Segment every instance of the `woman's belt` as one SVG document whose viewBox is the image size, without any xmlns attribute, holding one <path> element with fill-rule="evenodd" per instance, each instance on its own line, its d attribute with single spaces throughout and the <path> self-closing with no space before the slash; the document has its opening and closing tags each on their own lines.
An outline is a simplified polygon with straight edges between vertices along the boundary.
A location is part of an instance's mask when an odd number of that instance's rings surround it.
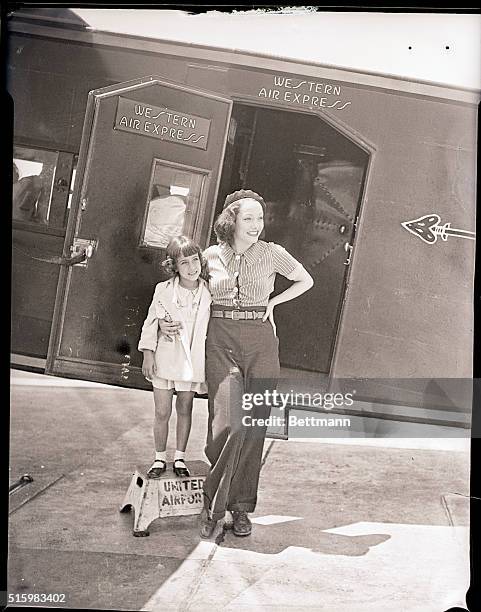
<svg viewBox="0 0 481 612">
<path fill-rule="evenodd" d="M 211 316 L 218 318 L 223 318 L 235 320 L 254 320 L 263 318 L 265 314 L 265 310 L 218 310 L 214 307 L 211 311 Z"/>
</svg>

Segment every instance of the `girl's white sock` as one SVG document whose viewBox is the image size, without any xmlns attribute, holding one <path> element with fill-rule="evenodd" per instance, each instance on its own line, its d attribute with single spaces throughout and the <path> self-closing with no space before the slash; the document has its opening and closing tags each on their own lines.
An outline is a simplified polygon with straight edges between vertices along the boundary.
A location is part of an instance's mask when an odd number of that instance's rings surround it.
<svg viewBox="0 0 481 612">
<path fill-rule="evenodd" d="M 177 450 L 175 452 L 174 458 L 174 462 L 179 459 L 183 460 L 185 457 L 185 451 L 181 451 Z"/>
<path fill-rule="evenodd" d="M 166 462 L 166 451 L 157 452 L 156 450 L 155 455 L 155 460 L 153 461 L 162 461 Z"/>
</svg>

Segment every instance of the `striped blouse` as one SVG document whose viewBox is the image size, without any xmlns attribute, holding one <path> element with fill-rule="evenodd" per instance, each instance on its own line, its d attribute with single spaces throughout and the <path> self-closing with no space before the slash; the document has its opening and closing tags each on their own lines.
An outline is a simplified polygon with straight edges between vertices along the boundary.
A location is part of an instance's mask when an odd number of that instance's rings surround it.
<svg viewBox="0 0 481 612">
<path fill-rule="evenodd" d="M 275 276 L 277 272 L 290 279 L 294 272 L 301 264 L 281 246 L 271 242 L 258 241 L 241 254 L 236 254 L 228 243 L 222 243 L 211 246 L 204 251 L 210 272 L 209 287 L 212 297 L 213 303 L 226 306 L 241 307 L 266 306 L 274 287 Z"/>
</svg>

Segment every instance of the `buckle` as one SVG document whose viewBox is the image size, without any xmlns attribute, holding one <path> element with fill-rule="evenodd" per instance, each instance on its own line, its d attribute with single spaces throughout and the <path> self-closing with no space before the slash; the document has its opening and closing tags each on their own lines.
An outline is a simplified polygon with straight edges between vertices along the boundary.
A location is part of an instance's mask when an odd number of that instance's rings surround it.
<svg viewBox="0 0 481 612">
<path fill-rule="evenodd" d="M 240 314 L 241 316 L 242 311 L 236 310 L 232 310 L 232 319 L 235 320 L 240 320 L 241 318 Z"/>
</svg>

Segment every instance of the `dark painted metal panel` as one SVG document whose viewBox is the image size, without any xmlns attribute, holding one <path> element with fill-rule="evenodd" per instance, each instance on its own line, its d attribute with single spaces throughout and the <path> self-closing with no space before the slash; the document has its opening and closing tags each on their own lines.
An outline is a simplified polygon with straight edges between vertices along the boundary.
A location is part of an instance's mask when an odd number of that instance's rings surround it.
<svg viewBox="0 0 481 612">
<path fill-rule="evenodd" d="M 379 143 L 370 174 L 366 200 L 355 246 L 351 276 L 351 288 L 344 315 L 337 355 L 336 374 L 341 377 L 348 375 L 379 377 L 469 377 L 471 373 L 472 345 L 472 287 L 474 267 L 474 242 L 455 237 L 429 246 L 402 228 L 401 223 L 434 212 L 454 227 L 475 231 L 475 195 L 476 121 L 473 109 L 429 101 L 423 101 L 394 96 L 382 96 L 384 104 L 377 109 L 375 121 L 364 105 L 349 111 L 348 117 L 353 125 Z"/>
<path fill-rule="evenodd" d="M 12 291 L 11 300 L 12 308 L 11 349 L 13 353 L 25 354 L 37 357 L 46 357 L 52 321 L 56 290 L 59 272 L 59 266 L 36 260 L 35 257 L 46 258 L 59 255 L 62 251 L 64 236 L 54 236 L 22 230 L 13 230 L 12 269 Z"/>
<path fill-rule="evenodd" d="M 7 85 L 15 104 L 15 140 L 67 151 L 78 152 L 89 91 L 112 84 L 161 72 L 163 77 L 173 81 L 183 82 L 187 64 L 180 60 L 164 58 L 159 63 L 159 58 L 152 55 L 115 49 L 98 49 L 86 44 L 73 44 L 69 41 L 58 41 L 18 35 L 11 35 L 10 40 L 10 56 Z"/>
</svg>

